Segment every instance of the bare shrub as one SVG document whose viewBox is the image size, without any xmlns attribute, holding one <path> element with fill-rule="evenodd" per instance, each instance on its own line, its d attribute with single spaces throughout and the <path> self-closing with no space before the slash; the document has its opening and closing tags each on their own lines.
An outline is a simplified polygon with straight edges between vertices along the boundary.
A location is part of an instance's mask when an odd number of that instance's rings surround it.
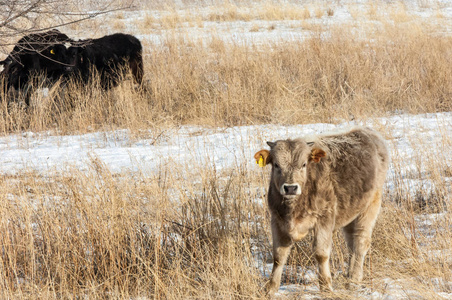
<svg viewBox="0 0 452 300">
<path fill-rule="evenodd" d="M 95 17 L 109 12 L 121 10 L 131 7 L 132 0 L 119 3 L 115 3 L 115 1 L 72 1 L 68 2 L 56 0 L 32 0 L 28 1 L 16 0 L 0 1 L 0 14 L 1 18 L 0 27 L 0 46 L 4 53 L 11 49 L 15 42 L 20 39 L 24 35 L 42 30 L 46 30 L 67 25 L 76 26 L 73 24 L 86 20 L 95 18 Z"/>
</svg>

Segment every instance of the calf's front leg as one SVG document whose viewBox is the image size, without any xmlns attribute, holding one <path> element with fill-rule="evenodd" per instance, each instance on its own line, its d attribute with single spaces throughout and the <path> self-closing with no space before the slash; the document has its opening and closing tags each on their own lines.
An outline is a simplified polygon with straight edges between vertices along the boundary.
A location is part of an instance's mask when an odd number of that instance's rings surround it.
<svg viewBox="0 0 452 300">
<path fill-rule="evenodd" d="M 273 267 L 271 276 L 269 281 L 266 287 L 267 291 L 267 295 L 271 297 L 278 291 L 284 266 L 290 253 L 293 243 L 292 239 L 286 234 L 281 231 L 276 222 L 272 222 L 272 227 L 273 253 Z"/>
</svg>

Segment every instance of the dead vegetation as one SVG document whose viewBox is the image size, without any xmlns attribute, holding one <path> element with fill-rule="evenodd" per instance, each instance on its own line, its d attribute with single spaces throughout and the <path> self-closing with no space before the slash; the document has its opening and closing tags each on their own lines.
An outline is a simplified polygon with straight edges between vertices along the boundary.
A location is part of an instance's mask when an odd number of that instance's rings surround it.
<svg viewBox="0 0 452 300">
<path fill-rule="evenodd" d="M 429 30 L 420 28 L 413 32 L 406 33 L 406 28 L 388 25 L 381 32 L 369 32 L 369 39 L 361 39 L 351 34 L 344 34 L 340 28 L 331 30 L 331 37 L 315 36 L 301 42 L 288 42 L 283 45 L 261 45 L 257 47 L 226 43 L 214 34 L 210 42 L 200 42 L 168 36 L 163 44 L 144 43 L 145 55 L 145 80 L 144 89 L 136 89 L 129 81 L 107 93 L 99 92 L 96 80 L 90 85 L 82 87 L 66 84 L 56 91 L 45 94 L 37 92 L 34 96 L 34 106 L 26 108 L 11 102 L 2 94 L 0 110 L 0 131 L 5 134 L 19 130 L 39 131 L 59 128 L 63 132 L 72 131 L 83 132 L 88 128 L 147 127 L 149 123 L 159 122 L 163 119 L 174 124 L 196 124 L 212 126 L 227 126 L 271 123 L 294 124 L 316 122 L 334 122 L 340 120 L 363 119 L 395 112 L 418 113 L 450 111 L 452 87 L 449 83 L 452 71 L 448 66 L 452 58 L 452 38 L 442 36 L 432 36 Z M 40 106 L 48 107 L 41 111 Z"/>
<path fill-rule="evenodd" d="M 219 13 L 209 14 L 202 18 L 183 15 L 171 8 L 163 19 L 147 14 L 138 28 L 142 31 L 169 29 L 162 44 L 145 42 L 145 64 L 146 82 L 143 88 L 134 87 L 129 80 L 110 92 L 101 92 L 96 82 L 84 87 L 61 83 L 47 92 L 35 91 L 30 108 L 2 93 L 0 97 L 0 131 L 2 135 L 27 131 L 49 131 L 56 135 L 126 128 L 138 136 L 143 129 L 192 124 L 207 126 L 229 126 L 272 123 L 299 124 L 366 119 L 401 112 L 418 114 L 451 110 L 452 37 L 435 34 L 435 24 L 412 23 L 412 18 L 404 6 L 391 7 L 390 22 L 383 21 L 381 26 L 367 27 L 365 34 L 330 25 L 327 36 L 322 25 L 303 23 L 315 30 L 305 41 L 278 44 L 252 45 L 228 44 L 213 32 L 209 41 L 177 38 L 172 31 L 183 23 L 199 26 L 208 21 L 223 22 L 234 20 L 301 20 L 336 17 L 336 10 L 313 6 L 274 10 L 274 3 L 252 13 L 230 4 Z M 0 176 L 0 297 L 6 299 L 39 298 L 47 299 L 76 298 L 102 299 L 109 298 L 135 299 L 139 297 L 161 299 L 220 298 L 260 299 L 266 278 L 271 271 L 266 264 L 270 259 L 269 218 L 265 202 L 265 188 L 268 184 L 268 174 L 234 164 L 220 172 L 209 166 L 198 166 L 196 181 L 191 178 L 192 166 L 161 166 L 156 174 L 115 174 L 93 157 L 89 170 L 84 172 L 74 169 L 62 174 L 39 174 L 32 172 Z M 404 156 L 398 153 L 393 154 L 393 172 L 387 176 L 394 186 L 385 189 L 382 212 L 375 228 L 371 253 L 366 260 L 365 283 L 369 290 L 384 293 L 396 282 L 407 296 L 412 289 L 426 299 L 437 299 L 437 292 L 451 292 L 452 277 L 450 183 L 451 157 L 432 156 L 430 149 L 413 140 L 419 172 L 403 174 Z M 316 285 L 307 274 L 315 269 L 309 237 L 293 249 L 282 284 Z M 347 250 L 339 232 L 334 241 L 332 268 L 338 299 L 360 298 L 359 292 L 344 293 Z M 365 10 L 353 11 L 353 19 L 382 20 L 382 8 L 370 3 Z M 411 179 L 432 180 L 436 189 L 407 185 L 407 176 Z M 440 145 L 428 145 L 432 148 L 451 149 L 450 137 L 445 136 Z M 123 28 L 125 22 L 122 15 L 117 15 L 112 27 Z M 390 127 L 385 136 L 392 138 Z"/>
<path fill-rule="evenodd" d="M 269 217 L 265 201 L 265 188 L 268 183 L 268 173 L 256 168 L 249 169 L 243 164 L 219 172 L 208 166 L 194 165 L 162 165 L 157 172 L 149 174 L 141 172 L 114 174 L 99 160 L 92 156 L 89 170 L 81 171 L 72 168 L 63 173 L 45 176 L 32 172 L 25 172 L 15 175 L 3 175 L 0 179 L 0 223 L 2 252 L 0 256 L 1 298 L 25 298 L 44 297 L 50 299 L 82 297 L 97 298 L 131 298 L 142 297 L 171 299 L 194 298 L 261 298 L 263 286 L 270 271 L 270 248 Z M 371 253 L 366 259 L 364 283 L 373 292 L 387 293 L 388 280 L 401 280 L 402 289 L 415 290 L 429 299 L 435 299 L 437 292 L 448 292 L 452 265 L 450 249 L 451 235 L 450 196 L 430 214 L 421 213 L 414 208 L 406 192 L 396 186 L 386 190 L 383 199 L 383 208 L 374 232 Z M 282 283 L 287 284 L 295 283 L 301 286 L 316 286 L 315 268 L 310 236 L 295 246 L 290 257 Z M 340 232 L 335 235 L 332 259 L 332 270 L 338 299 L 360 298 L 359 292 L 345 292 L 345 276 L 348 252 Z M 439 188 L 436 193 L 451 195 L 443 179 L 428 175 L 424 180 L 432 180 Z M 433 278 L 442 278 L 442 283 L 434 286 Z M 388 178 L 396 184 L 402 178 Z M 425 156 L 420 150 L 419 159 L 424 160 Z M 441 167 L 438 162 L 430 168 Z"/>
</svg>

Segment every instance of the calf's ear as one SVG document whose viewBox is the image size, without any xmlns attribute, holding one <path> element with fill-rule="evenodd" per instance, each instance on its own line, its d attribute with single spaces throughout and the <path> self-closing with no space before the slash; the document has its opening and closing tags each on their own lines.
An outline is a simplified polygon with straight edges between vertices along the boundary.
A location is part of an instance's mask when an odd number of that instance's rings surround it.
<svg viewBox="0 0 452 300">
<path fill-rule="evenodd" d="M 326 156 L 326 153 L 321 149 L 315 148 L 311 150 L 311 160 L 317 163 L 320 162 L 321 158 Z"/>
<path fill-rule="evenodd" d="M 268 146 L 270 146 L 272 148 L 276 146 L 276 143 L 274 142 L 267 141 Z"/>
<path fill-rule="evenodd" d="M 261 150 L 257 152 L 256 152 L 254 156 L 255 160 L 256 158 L 256 163 L 261 167 L 263 167 L 270 163 L 271 163 L 271 159 L 270 152 L 267 150 Z"/>
</svg>

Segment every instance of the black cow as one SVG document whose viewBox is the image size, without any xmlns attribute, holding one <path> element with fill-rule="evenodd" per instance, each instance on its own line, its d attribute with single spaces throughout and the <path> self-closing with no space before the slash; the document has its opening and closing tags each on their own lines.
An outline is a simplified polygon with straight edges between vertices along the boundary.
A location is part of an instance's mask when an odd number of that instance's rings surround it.
<svg viewBox="0 0 452 300">
<path fill-rule="evenodd" d="M 68 54 L 72 59 L 70 64 L 75 66 L 74 70 L 84 83 L 91 82 L 95 73 L 99 75 L 102 88 L 109 89 L 118 85 L 127 67 L 131 70 L 135 82 L 141 85 L 143 77 L 142 45 L 140 41 L 132 35 L 118 33 L 95 39 L 82 40 L 74 43 L 68 50 Z"/>
<path fill-rule="evenodd" d="M 53 81 L 58 80 L 62 75 L 71 70 L 71 66 L 68 64 L 69 60 L 67 54 L 67 46 L 72 40 L 66 35 L 55 29 L 46 32 L 30 34 L 25 36 L 18 41 L 12 51 L 6 59 L 0 62 L 4 67 L 0 75 L 4 78 L 6 90 L 12 88 L 19 90 L 25 90 L 32 77 L 38 74 L 43 73 L 46 79 Z M 27 95 L 25 98 L 27 105 L 29 104 L 29 99 Z"/>
</svg>

